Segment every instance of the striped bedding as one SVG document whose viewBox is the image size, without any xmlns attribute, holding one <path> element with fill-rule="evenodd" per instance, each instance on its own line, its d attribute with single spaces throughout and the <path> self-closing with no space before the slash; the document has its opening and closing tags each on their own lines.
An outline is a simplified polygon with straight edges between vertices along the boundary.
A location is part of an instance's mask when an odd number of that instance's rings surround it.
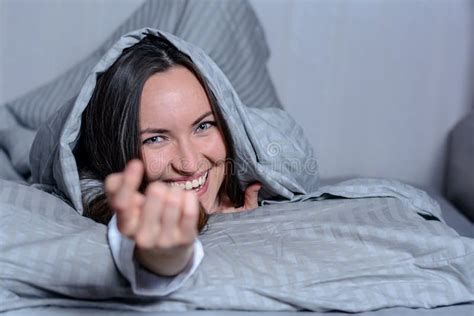
<svg viewBox="0 0 474 316">
<path fill-rule="evenodd" d="M 424 308 L 474 302 L 474 240 L 461 236 L 443 221 L 438 204 L 424 192 L 395 181 L 375 179 L 356 179 L 294 195 L 301 181 L 311 184 L 309 177 L 275 174 L 266 169 L 253 168 L 247 177 L 262 177 L 270 189 L 286 197 L 285 201 L 266 199 L 261 207 L 249 212 L 212 216 L 207 229 L 200 237 L 205 249 L 205 258 L 197 272 L 180 290 L 165 298 L 141 297 L 134 294 L 115 266 L 106 237 L 106 227 L 82 216 L 79 210 L 74 163 L 58 154 L 42 172 L 33 168 L 27 158 L 38 128 L 46 123 L 56 128 L 65 122 L 90 71 L 106 51 L 124 32 L 147 25 L 170 31 L 202 46 L 224 71 L 242 99 L 242 105 L 225 79 L 218 72 L 206 71 L 213 85 L 227 88 L 221 96 L 245 113 L 243 122 L 236 120 L 234 131 L 242 139 L 253 130 L 252 140 L 265 131 L 263 121 L 279 121 L 280 106 L 265 68 L 268 53 L 260 27 L 247 2 L 222 1 L 165 1 L 148 1 L 100 48 L 82 63 L 56 80 L 0 109 L 0 241 L 0 312 L 37 307 L 60 306 L 71 308 L 106 308 L 133 311 L 181 311 L 201 309 L 276 311 L 330 311 L 360 312 L 389 307 L 417 307 Z M 58 149 L 59 139 L 52 143 L 40 138 L 31 157 L 49 156 Z M 200 30 L 203 24 L 199 17 L 204 15 L 216 20 L 213 35 L 202 36 Z M 254 144 L 240 147 L 257 152 L 270 164 L 273 155 L 266 143 L 261 149 Z M 286 135 L 302 140 L 292 121 L 278 125 Z M 233 22 L 238 40 L 226 37 L 224 30 Z M 67 149 L 74 141 L 65 137 L 59 147 Z M 205 57 L 191 54 L 194 59 L 206 64 Z M 73 134 L 74 121 L 63 130 Z M 242 59 L 229 57 L 240 49 Z M 242 62 L 250 56 L 257 56 L 248 65 Z M 239 122 L 256 128 L 239 129 Z M 281 149 L 294 144 L 281 142 Z M 218 44 L 226 41 L 230 43 L 218 49 Z M 206 15 L 210 4 L 214 14 Z M 64 120 L 47 119 L 54 115 Z M 227 10 L 234 10 L 230 17 Z M 254 107 L 246 109 L 243 104 Z"/>
<path fill-rule="evenodd" d="M 390 307 L 410 307 L 425 308 L 474 302 L 474 240 L 461 236 L 443 221 L 439 205 L 423 191 L 396 181 L 376 179 L 355 179 L 328 186 L 318 187 L 317 168 L 300 172 L 291 168 L 278 169 L 289 156 L 306 162 L 313 155 L 300 129 L 285 112 L 277 109 L 257 109 L 244 106 L 222 72 L 201 50 L 170 34 L 147 28 L 133 32 L 121 38 L 94 69 L 77 99 L 69 101 L 41 128 L 33 144 L 31 153 L 33 185 L 0 179 L 0 312 L 42 306 L 60 306 L 72 308 L 106 308 L 141 311 L 184 311 L 201 309 L 216 310 L 296 311 L 305 310 L 319 312 L 330 311 L 361 312 Z M 147 34 L 164 36 L 193 59 L 209 81 L 234 136 L 238 155 L 247 165 L 237 164 L 240 182 L 255 178 L 263 183 L 266 194 L 275 193 L 284 199 L 265 198 L 260 207 L 248 212 L 214 215 L 200 238 L 204 246 L 205 257 L 197 272 L 177 291 L 166 297 L 148 297 L 135 294 L 115 267 L 106 237 L 106 227 L 82 216 L 78 175 L 71 151 L 79 129 L 78 120 L 95 84 L 95 72 L 101 72 L 112 63 L 122 49 L 134 43 Z M 279 145 L 280 155 L 275 155 L 270 145 Z M 10 165 L 0 166 L 6 168 L 17 163 L 9 159 Z"/>
<path fill-rule="evenodd" d="M 51 194 L 23 185 L 0 180 L 0 311 L 45 306 L 118 309 L 132 311 L 182 311 L 200 309 L 276 311 L 290 311 L 305 310 L 322 312 L 332 310 L 359 312 L 389 307 L 409 307 L 428 308 L 474 301 L 474 240 L 460 236 L 450 227 L 438 220 L 436 206 L 423 212 L 413 204 L 432 202 L 418 190 L 391 182 L 391 189 L 365 183 L 361 180 L 324 188 L 320 191 L 356 192 L 362 188 L 379 196 L 384 189 L 386 197 L 349 199 L 333 198 L 319 200 L 315 197 L 301 202 L 268 204 L 247 213 L 224 214 L 211 217 L 207 230 L 200 237 L 205 249 L 205 257 L 196 274 L 178 291 L 166 298 L 137 297 L 115 267 L 106 239 L 106 227 L 81 216 L 65 202 Z M 389 196 L 397 186 L 403 194 L 409 193 L 411 197 L 405 200 Z"/>
</svg>

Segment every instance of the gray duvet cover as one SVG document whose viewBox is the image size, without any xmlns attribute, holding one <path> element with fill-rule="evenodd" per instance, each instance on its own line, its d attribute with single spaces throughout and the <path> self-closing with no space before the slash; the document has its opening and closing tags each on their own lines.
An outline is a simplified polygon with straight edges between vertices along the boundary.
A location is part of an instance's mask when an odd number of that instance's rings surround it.
<svg viewBox="0 0 474 316">
<path fill-rule="evenodd" d="M 0 312 L 43 306 L 59 306 L 71 308 L 105 308 L 132 311 L 183 311 L 201 309 L 271 311 L 330 311 L 361 312 L 390 307 L 430 308 L 440 306 L 474 302 L 474 240 L 461 236 L 443 221 L 439 205 L 424 192 L 396 181 L 376 179 L 356 179 L 329 186 L 319 187 L 317 164 L 298 170 L 284 164 L 283 159 L 289 157 L 303 164 L 314 159 L 312 151 L 299 128 L 284 111 L 276 109 L 250 109 L 243 105 L 230 84 L 218 67 L 201 51 L 176 37 L 150 29 L 142 29 L 123 37 L 104 57 L 87 80 L 79 96 L 68 103 L 40 128 L 31 151 L 31 166 L 23 160 L 24 146 L 14 147 L 22 130 L 14 127 L 5 130 L 3 143 L 18 151 L 3 168 L 22 170 L 24 178 L 32 171 L 32 184 L 21 178 L 14 182 L 0 179 Z M 106 237 L 106 227 L 82 216 L 82 208 L 77 168 L 71 151 L 76 143 L 81 114 L 95 86 L 96 74 L 109 66 L 125 47 L 131 46 L 148 33 L 166 37 L 194 60 L 209 81 L 230 126 L 239 157 L 237 162 L 241 185 L 257 179 L 264 184 L 262 206 L 249 212 L 215 215 L 200 238 L 204 245 L 205 257 L 198 270 L 181 289 L 166 297 L 144 297 L 134 294 L 114 265 Z M 34 140 L 26 138 L 26 147 Z"/>
<path fill-rule="evenodd" d="M 339 310 L 355 312 L 397 306 L 426 308 L 472 301 L 472 266 L 474 261 L 473 240 L 458 235 L 453 229 L 434 218 L 426 219 L 394 197 L 382 197 L 351 199 L 335 199 L 266 205 L 246 213 L 224 214 L 212 217 L 207 230 L 201 237 L 206 255 L 199 270 L 184 287 L 166 298 L 140 298 L 131 293 L 126 283 L 114 267 L 105 236 L 105 227 L 80 216 L 58 199 L 35 189 L 15 184 L 1 185 L 2 214 L 1 255 L 2 291 L 2 310 L 48 305 L 80 308 L 103 308 L 142 311 L 165 311 L 199 309 L 230 309 L 287 311 L 304 310 L 320 311 Z"/>
<path fill-rule="evenodd" d="M 470 304 L 459 304 L 450 306 L 440 307 L 433 309 L 416 308 L 416 309 L 400 307 L 390 308 L 373 311 L 358 313 L 355 315 L 362 316 L 454 316 L 471 316 L 474 311 L 474 305 Z M 105 309 L 77 308 L 46 307 L 28 308 L 4 313 L 9 316 L 25 316 L 29 315 L 42 316 L 62 316 L 85 315 L 98 316 L 114 314 L 115 315 L 157 315 L 157 313 L 135 312 L 129 311 Z M 161 316 L 267 316 L 271 315 L 282 316 L 320 316 L 327 315 L 329 313 L 309 312 L 304 311 L 296 312 L 259 312 L 219 310 L 220 311 L 199 311 L 177 312 L 162 312 L 158 314 Z M 344 312 L 332 312 L 328 315 L 334 316 L 347 316 L 348 314 Z"/>
</svg>

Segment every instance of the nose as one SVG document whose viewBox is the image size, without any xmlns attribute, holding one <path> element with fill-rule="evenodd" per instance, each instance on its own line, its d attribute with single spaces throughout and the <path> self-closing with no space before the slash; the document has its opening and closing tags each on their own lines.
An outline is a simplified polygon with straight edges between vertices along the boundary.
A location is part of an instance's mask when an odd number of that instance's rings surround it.
<svg viewBox="0 0 474 316">
<path fill-rule="evenodd" d="M 179 173 L 186 175 L 192 175 L 199 171 L 200 155 L 201 157 L 199 145 L 194 143 L 190 140 L 181 140 L 178 145 L 175 160 L 174 158 L 172 164 L 175 170 Z"/>
</svg>

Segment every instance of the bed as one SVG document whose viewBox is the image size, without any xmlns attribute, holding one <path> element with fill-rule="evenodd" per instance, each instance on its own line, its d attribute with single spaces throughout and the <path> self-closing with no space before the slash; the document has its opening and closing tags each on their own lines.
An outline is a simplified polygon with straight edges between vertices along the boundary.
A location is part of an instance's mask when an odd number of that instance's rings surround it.
<svg viewBox="0 0 474 316">
<path fill-rule="evenodd" d="M 44 266 L 29 267 L 27 262 L 23 267 L 26 277 L 21 283 L 21 278 L 16 280 L 8 279 L 8 272 L 14 268 L 8 265 L 18 262 L 12 259 L 21 256 L 21 252 L 16 253 L 16 257 L 0 257 L 3 268 L 2 291 L 0 298 L 8 302 L 8 308 L 2 309 L 7 315 L 34 315 L 77 314 L 89 313 L 98 315 L 112 312 L 127 314 L 151 313 L 150 307 L 154 303 L 147 300 L 125 301 L 120 309 L 121 295 L 130 299 L 126 282 L 118 277 L 116 271 L 106 272 L 106 266 L 113 270 L 113 262 L 107 261 L 100 275 L 104 277 L 104 282 L 111 290 L 113 285 L 117 287 L 113 297 L 108 297 L 102 289 L 96 289 L 98 297 L 96 301 L 88 300 L 86 291 L 76 288 L 77 292 L 71 292 L 60 283 L 54 288 L 36 283 L 27 281 L 35 277 L 28 275 L 27 271 L 43 271 L 44 275 L 54 276 L 54 270 L 48 259 L 41 258 L 53 255 L 74 258 L 74 251 L 59 247 L 64 253 L 50 251 L 45 253 L 40 249 L 46 249 L 49 242 L 54 243 L 61 236 L 61 232 L 68 233 L 68 238 L 76 243 L 73 249 L 90 258 L 106 253 L 106 239 L 92 238 L 86 242 L 101 245 L 102 249 L 96 253 L 81 247 L 83 238 L 89 230 L 100 236 L 104 229 L 93 225 L 87 219 L 79 219 L 72 214 L 65 215 L 58 213 L 68 201 L 43 202 L 45 194 L 56 195 L 54 191 L 49 192 L 47 187 L 32 187 L 21 194 L 29 195 L 33 198 L 22 200 L 21 195 L 16 193 L 24 189 L 30 180 L 31 168 L 28 158 L 29 148 L 39 127 L 66 102 L 77 95 L 79 87 L 89 71 L 108 47 L 123 33 L 145 26 L 151 26 L 175 33 L 205 49 L 227 75 L 245 104 L 259 108 L 273 107 L 290 109 L 310 133 L 312 121 L 305 121 L 299 113 L 305 113 L 296 109 L 306 103 L 299 100 L 291 100 L 292 94 L 282 86 L 281 78 L 276 80 L 276 89 L 271 75 L 267 68 L 270 51 L 267 41 L 267 36 L 272 44 L 272 53 L 278 50 L 278 45 L 271 41 L 275 35 L 272 31 L 272 15 L 265 15 L 266 3 L 255 1 L 250 4 L 245 1 L 224 1 L 217 3 L 202 1 L 144 1 L 132 15 L 115 30 L 93 53 L 57 78 L 22 96 L 9 101 L 0 108 L 1 134 L 2 132 L 0 158 L 2 165 L 0 172 L 1 183 L 0 192 L 4 232 L 9 224 L 9 228 L 18 226 L 17 233 L 12 235 L 2 235 L 3 239 L 2 247 L 3 251 L 15 251 L 11 245 L 15 245 L 38 262 L 43 262 Z M 446 150 L 445 169 L 446 175 L 442 177 L 428 175 L 433 169 L 423 169 L 423 152 L 410 162 L 420 160 L 414 170 L 395 167 L 387 172 L 380 172 L 394 160 L 388 159 L 385 165 L 374 162 L 384 157 L 376 149 L 360 157 L 354 157 L 356 162 L 351 171 L 346 170 L 350 164 L 342 160 L 341 167 L 345 173 L 341 176 L 340 172 L 330 172 L 336 168 L 335 164 L 328 163 L 328 169 L 321 168 L 324 172 L 321 186 L 341 184 L 348 179 L 354 178 L 354 173 L 367 177 L 393 178 L 394 173 L 398 174 L 398 179 L 426 191 L 429 196 L 424 201 L 431 203 L 430 197 L 437 201 L 440 207 L 441 214 L 434 212 L 419 212 L 413 213 L 403 220 L 416 222 L 426 238 L 423 242 L 429 245 L 428 249 L 435 249 L 436 232 L 451 238 L 456 251 L 465 251 L 466 258 L 471 258 L 470 246 L 474 237 L 474 225 L 472 221 L 472 181 L 474 177 L 469 166 L 474 158 L 469 135 L 472 135 L 473 117 L 465 105 L 454 105 L 456 115 L 449 117 L 450 122 L 443 125 L 441 130 L 452 130 Z M 234 302 L 230 295 L 233 289 L 222 291 L 229 300 L 224 304 L 217 301 L 213 308 L 210 300 L 206 306 L 209 310 L 187 310 L 185 315 L 233 315 L 237 314 L 260 315 L 269 310 L 280 315 L 307 314 L 316 315 L 328 310 L 335 315 L 356 312 L 362 315 L 420 315 L 424 314 L 437 315 L 472 315 L 474 306 L 470 297 L 474 291 L 474 277 L 468 267 L 461 265 L 465 292 L 458 303 L 454 303 L 456 296 L 449 297 L 449 306 L 433 303 L 435 299 L 444 300 L 442 290 L 432 299 L 414 301 L 406 305 L 419 308 L 400 307 L 387 307 L 397 305 L 391 301 L 383 302 L 384 297 L 372 299 L 379 304 L 370 305 L 368 296 L 358 296 L 359 301 L 347 302 L 343 295 L 338 305 L 325 304 L 320 293 L 318 304 L 310 305 L 311 301 L 298 302 L 298 293 L 288 294 L 294 305 L 283 297 L 273 296 L 271 301 L 261 301 L 261 307 L 249 305 L 241 309 L 238 300 Z M 314 208 L 315 212 L 329 225 L 351 218 L 362 225 L 371 224 L 347 211 L 356 209 L 368 211 L 381 205 L 392 210 L 403 210 L 403 199 L 390 197 L 388 193 L 383 197 L 344 199 L 333 191 L 332 198 L 320 200 L 316 194 L 313 199 L 289 205 L 279 204 L 267 205 L 246 217 L 242 215 L 218 216 L 213 220 L 214 228 L 227 223 L 218 238 L 229 235 L 235 238 L 240 236 L 237 227 L 247 221 L 257 223 L 276 239 L 280 234 L 274 227 L 286 228 L 290 231 L 300 230 L 305 231 L 304 227 L 297 226 L 305 222 L 301 212 L 294 212 L 296 227 L 281 222 L 265 225 L 264 215 L 271 211 L 275 218 L 284 211 Z M 25 222 L 24 229 L 33 231 L 36 225 L 42 221 L 49 223 L 45 227 L 57 231 L 54 237 L 41 239 L 43 231 L 37 233 L 37 244 L 26 239 L 21 227 L 13 218 L 15 214 Z M 315 147 L 319 146 L 320 150 L 332 148 L 330 144 L 338 141 L 341 135 L 327 131 L 323 136 L 328 139 L 322 147 L 319 141 L 323 138 L 314 137 Z M 345 234 L 360 236 L 365 234 L 352 226 L 346 231 L 337 229 L 330 233 L 345 240 Z M 201 284 L 203 289 L 209 285 L 202 280 L 203 276 L 212 274 L 210 268 L 205 268 L 194 280 L 196 286 Z M 174 314 L 173 310 L 185 310 L 182 305 L 169 304 L 160 314 Z M 217 246 L 209 236 L 207 245 L 225 255 L 227 251 Z M 320 233 L 330 226 L 326 226 L 320 231 L 314 229 L 312 237 L 322 238 L 328 233 Z M 368 158 L 373 160 L 374 167 L 367 171 L 367 166 L 359 163 Z M 209 30 L 207 24 L 200 21 L 211 21 L 215 23 L 210 35 L 204 36 Z M 291 240 L 296 244 L 283 244 L 282 249 L 289 251 L 296 245 L 298 240 Z M 335 5 L 328 11 L 337 12 L 347 7 Z M 340 210 L 333 212 L 334 217 L 324 217 L 325 210 Z M 416 243 L 409 243 L 402 233 L 400 240 L 416 248 Z M 230 246 L 236 240 L 222 239 L 223 244 Z M 204 309 L 198 303 L 193 302 L 190 309 Z M 266 249 L 264 244 L 255 244 L 253 249 L 260 247 L 264 254 Z M 461 10 L 465 2 L 460 1 L 453 8 Z M 337 285 L 332 285 L 333 292 L 346 287 L 341 283 L 339 289 Z M 409 191 L 415 195 L 424 193 L 410 187 Z M 20 291 L 10 292 L 12 281 Z M 280 10 L 292 5 L 281 1 Z M 318 4 L 323 11 L 328 2 L 322 1 Z M 369 126 L 373 119 L 370 115 L 364 118 Z M 76 281 L 73 277 L 66 285 L 72 286 Z M 417 174 L 407 175 L 417 168 L 421 170 Z M 295 261 L 303 267 L 308 267 L 308 263 Z M 431 7 L 435 13 L 443 7 Z M 301 7 L 295 6 L 296 11 L 304 9 L 305 3 Z M 51 206 L 50 208 L 41 208 L 41 203 Z M 259 300 L 249 300 L 248 303 L 257 304 Z M 340 273 L 343 269 L 335 272 L 329 269 L 327 273 Z M 400 213 L 398 219 L 402 220 L 405 213 Z M 398 167 L 408 162 L 398 161 Z M 455 251 L 446 246 L 443 251 Z M 273 293 L 266 291 L 265 296 L 270 297 Z M 16 139 L 23 139 L 21 143 L 11 141 Z M 448 245 L 449 239 L 439 241 Z M 262 27 L 259 21 L 259 17 L 265 22 Z M 403 4 L 399 3 L 397 9 L 403 9 Z M 41 211 L 33 213 L 27 211 L 36 209 Z M 353 302 L 367 302 L 363 306 Z M 278 75 L 278 70 L 273 70 L 273 76 Z M 67 269 L 66 260 L 61 269 Z M 249 241 L 243 239 L 239 241 L 244 244 Z M 464 117 L 458 125 L 453 124 Z M 73 262 L 68 269 L 76 267 Z M 85 270 L 79 270 L 78 274 L 85 273 Z M 279 300 L 286 304 L 278 305 Z M 295 87 L 305 88 L 303 84 Z M 435 239 L 429 241 L 428 235 Z M 333 155 L 338 152 L 329 150 Z M 210 19 L 201 19 L 206 15 Z M 38 273 L 38 279 L 44 277 Z M 16 304 L 15 298 L 21 298 Z M 211 250 L 208 257 L 213 257 Z M 114 304 L 107 304 L 109 299 Z M 390 130 L 389 135 L 396 134 Z M 346 250 L 350 252 L 351 244 Z M 226 275 L 224 270 L 220 277 Z M 375 216 L 379 221 L 384 219 Z M 66 224 L 69 219 L 72 225 Z M 355 148 L 348 145 L 349 150 Z M 434 166 L 439 167 L 439 161 Z M 8 209 L 13 204 L 15 208 Z M 399 253 L 405 253 L 403 248 Z M 386 303 L 387 308 L 381 308 Z M 71 270 L 67 273 L 74 275 Z M 298 311 L 291 311 L 292 307 Z M 326 290 L 330 293 L 331 287 Z"/>
</svg>

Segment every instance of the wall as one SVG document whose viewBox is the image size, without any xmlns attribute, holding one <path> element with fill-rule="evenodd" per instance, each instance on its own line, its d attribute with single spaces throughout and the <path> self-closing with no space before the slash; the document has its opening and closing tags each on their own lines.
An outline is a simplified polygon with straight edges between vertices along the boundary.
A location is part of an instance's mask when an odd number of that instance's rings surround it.
<svg viewBox="0 0 474 316">
<path fill-rule="evenodd" d="M 336 178 L 352 176 L 389 177 L 421 185 L 430 185 L 440 189 L 442 185 L 448 131 L 471 108 L 474 83 L 472 1 L 374 1 L 364 0 L 352 1 L 310 0 L 304 1 L 260 0 L 252 2 L 266 29 L 272 53 L 270 69 L 283 102 L 305 128 L 318 152 L 323 177 Z"/>
<path fill-rule="evenodd" d="M 137 8 L 141 5 L 144 1 L 124 0 L 0 0 L 0 105 L 48 81 L 61 73 L 93 51 L 108 35 Z"/>
<path fill-rule="evenodd" d="M 473 79 L 473 47 L 472 3 L 467 0 L 380 1 L 370 0 L 347 1 L 313 0 L 250 0 L 264 26 L 272 53 L 269 68 L 282 101 L 302 125 L 317 151 L 323 178 L 345 178 L 355 176 L 393 178 L 423 186 L 433 186 L 438 189 L 442 187 L 447 136 L 449 131 L 471 106 Z M 0 104 L 12 99 L 54 77 L 85 56 L 95 48 L 143 1 L 123 0 L 71 0 L 67 1 L 51 0 L 1 0 L 0 5 Z"/>
</svg>

